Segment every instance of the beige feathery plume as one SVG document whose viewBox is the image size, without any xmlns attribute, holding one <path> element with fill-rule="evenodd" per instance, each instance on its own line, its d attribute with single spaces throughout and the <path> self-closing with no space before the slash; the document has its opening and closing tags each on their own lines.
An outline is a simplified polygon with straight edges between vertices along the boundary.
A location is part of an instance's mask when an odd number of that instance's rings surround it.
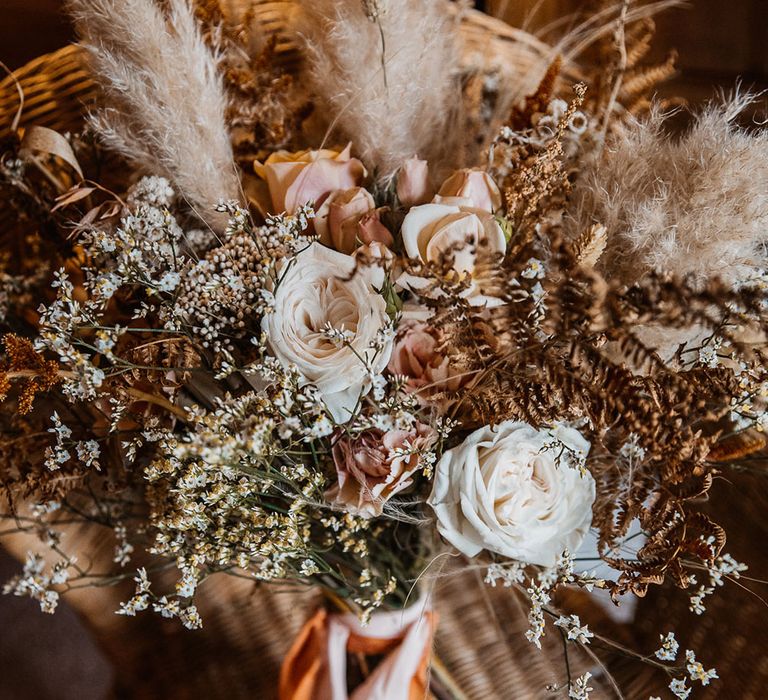
<svg viewBox="0 0 768 700">
<path fill-rule="evenodd" d="M 447 16 L 446 3 L 430 0 L 305 0 L 299 27 L 305 41 L 305 50 L 309 60 L 308 83 L 330 123 L 329 130 L 336 140 L 350 140 L 365 163 L 374 170 L 378 179 L 385 180 L 409 157 L 416 155 L 438 165 L 450 158 L 449 127 L 453 113 L 461 98 L 457 72 L 456 18 Z"/>
<path fill-rule="evenodd" d="M 203 41 L 192 10 L 185 0 L 167 0 L 165 16 L 155 0 L 69 0 L 68 6 L 89 57 L 92 73 L 105 92 L 106 107 L 91 117 L 103 142 L 145 170 L 168 177 L 201 217 L 215 228 L 222 228 L 223 219 L 211 209 L 219 199 L 239 199 L 239 184 L 225 121 L 226 97 L 214 56 Z"/>
<path fill-rule="evenodd" d="M 755 97 L 737 94 L 722 104 L 711 105 L 698 115 L 689 131 L 676 139 L 665 133 L 665 114 L 656 107 L 645 120 L 630 125 L 608 142 L 603 156 L 585 168 L 575 188 L 568 225 L 575 236 L 597 222 L 606 228 L 606 246 L 598 264 L 611 276 L 631 284 L 649 270 L 692 276 L 701 283 L 714 276 L 735 284 L 753 277 L 768 265 L 768 129 L 743 130 L 736 125 L 736 118 Z"/>
</svg>

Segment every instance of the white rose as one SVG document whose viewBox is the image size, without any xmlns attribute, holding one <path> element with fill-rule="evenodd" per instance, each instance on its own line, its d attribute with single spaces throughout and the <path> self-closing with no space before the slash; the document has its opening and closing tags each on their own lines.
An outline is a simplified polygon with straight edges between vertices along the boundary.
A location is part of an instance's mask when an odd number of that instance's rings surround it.
<svg viewBox="0 0 768 700">
<path fill-rule="evenodd" d="M 477 265 L 478 245 L 483 244 L 488 253 L 505 253 L 506 243 L 503 231 L 493 216 L 486 211 L 472 207 L 470 201 L 456 196 L 446 203 L 431 203 L 411 208 L 403 221 L 401 232 L 407 256 L 425 263 L 440 263 L 445 255 L 452 255 L 454 269 L 461 275 L 473 276 Z M 485 295 L 476 283 L 472 283 L 466 295 L 472 305 L 498 305 L 502 301 Z M 404 272 L 397 281 L 401 286 L 415 290 L 425 287 L 429 282 Z"/>
<path fill-rule="evenodd" d="M 445 452 L 437 467 L 432 494 L 428 501 L 435 511 L 439 530 L 443 537 L 468 557 L 474 556 L 484 549 L 525 562 L 549 567 L 554 565 L 565 549 L 575 553 L 590 526 L 595 495 L 595 482 L 588 472 L 582 476 L 577 464 L 585 459 L 590 445 L 575 429 L 560 424 L 553 430 L 536 430 L 525 422 L 506 421 L 494 427 L 486 426 L 469 435 L 462 444 Z"/>
<path fill-rule="evenodd" d="M 381 340 L 380 331 L 389 324 L 385 299 L 375 291 L 383 285 L 384 273 L 381 267 L 357 263 L 355 257 L 337 252 L 313 242 L 293 260 L 281 279 L 275 293 L 274 311 L 264 317 L 262 324 L 270 351 L 286 366 L 295 366 L 305 381 L 316 386 L 331 416 L 338 424 L 349 420 L 361 396 L 369 391 L 371 373 L 379 374 L 389 362 L 392 345 L 391 335 L 387 333 L 382 346 L 376 351 L 372 346 Z M 349 344 L 340 343 L 329 338 L 324 330 L 329 324 L 333 329 L 347 333 Z M 369 364 L 367 369 L 361 357 Z"/>
</svg>

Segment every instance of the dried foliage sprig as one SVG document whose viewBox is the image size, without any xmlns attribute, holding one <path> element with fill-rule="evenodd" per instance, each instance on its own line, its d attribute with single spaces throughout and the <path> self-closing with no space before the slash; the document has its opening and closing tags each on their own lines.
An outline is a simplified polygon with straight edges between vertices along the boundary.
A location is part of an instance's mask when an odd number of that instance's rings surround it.
<svg viewBox="0 0 768 700">
<path fill-rule="evenodd" d="M 201 22 L 207 43 L 216 52 L 228 97 L 226 118 L 236 156 L 246 170 L 250 170 L 254 159 L 265 159 L 271 151 L 288 146 L 295 137 L 303 119 L 311 112 L 312 107 L 305 97 L 291 100 L 295 78 L 275 61 L 277 36 L 264 37 L 253 26 L 252 8 L 230 17 L 219 0 L 199 0 L 195 4 L 197 18 Z"/>
<path fill-rule="evenodd" d="M 441 294 L 426 290 L 436 314 L 430 324 L 457 375 L 467 378 L 462 389 L 440 395 L 453 405 L 452 414 L 465 428 L 512 419 L 545 426 L 566 416 L 585 423 L 594 439 L 590 468 L 599 485 L 592 526 L 598 528 L 603 554 L 622 575 L 609 586 L 615 595 L 631 590 L 642 596 L 650 583 L 658 583 L 668 576 L 682 587 L 688 584 L 685 561 L 697 560 L 710 567 L 724 543 L 724 532 L 697 511 L 694 503 L 708 490 L 717 468 L 709 458 L 729 420 L 732 404 L 740 394 L 740 382 L 751 372 L 757 385 L 766 379 L 761 353 L 732 335 L 725 325 L 740 308 L 739 324 L 749 318 L 762 333 L 768 328 L 761 292 L 748 287 L 737 291 L 713 279 L 704 289 L 682 280 L 650 274 L 631 287 L 607 279 L 583 261 L 583 254 L 571 244 L 555 238 L 548 252 L 531 243 L 516 260 L 507 257 L 501 265 L 505 272 L 486 278 L 484 290 L 509 301 L 503 306 L 477 311 L 464 301 L 461 289 L 434 278 Z M 746 374 L 694 360 L 679 370 L 670 368 L 637 336 L 637 326 L 651 318 L 662 327 L 678 328 L 699 323 L 728 339 L 733 355 L 750 368 Z M 649 541 L 629 558 L 620 553 L 631 522 L 638 520 Z M 546 258 L 547 264 L 526 262 L 533 255 Z M 531 274 L 546 267 L 546 275 Z M 488 260 L 490 269 L 500 263 Z"/>
</svg>

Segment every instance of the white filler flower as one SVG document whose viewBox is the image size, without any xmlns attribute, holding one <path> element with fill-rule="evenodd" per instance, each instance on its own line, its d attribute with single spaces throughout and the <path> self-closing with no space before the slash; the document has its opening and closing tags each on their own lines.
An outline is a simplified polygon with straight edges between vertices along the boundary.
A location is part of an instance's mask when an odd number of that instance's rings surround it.
<svg viewBox="0 0 768 700">
<path fill-rule="evenodd" d="M 262 323 L 270 350 L 286 367 L 295 366 L 305 381 L 316 386 L 330 414 L 338 424 L 349 420 L 361 396 L 370 389 L 371 377 L 383 371 L 389 360 L 392 344 L 385 299 L 376 291 L 384 284 L 384 272 L 379 266 L 358 264 L 354 257 L 336 252 L 317 243 L 313 243 L 294 259 L 280 281 L 275 294 L 274 311 L 265 316 Z"/>
<path fill-rule="evenodd" d="M 433 489 L 429 502 L 437 516 L 438 529 L 445 539 L 467 556 L 474 556 L 484 549 L 528 563 L 551 567 L 564 550 L 576 551 L 591 523 L 595 489 L 594 479 L 587 471 L 581 476 L 579 467 L 591 446 L 577 430 L 561 424 L 553 430 L 537 430 L 523 422 L 506 421 L 494 427 L 486 426 L 469 435 L 462 444 L 445 452 L 437 467 Z"/>
</svg>

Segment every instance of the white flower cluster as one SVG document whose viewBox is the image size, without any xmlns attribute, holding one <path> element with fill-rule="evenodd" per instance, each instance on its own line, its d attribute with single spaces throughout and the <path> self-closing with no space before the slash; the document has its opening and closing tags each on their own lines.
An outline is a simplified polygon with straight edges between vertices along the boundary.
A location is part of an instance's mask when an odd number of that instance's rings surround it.
<svg viewBox="0 0 768 700">
<path fill-rule="evenodd" d="M 755 428 L 760 431 L 768 431 L 768 382 L 759 380 L 762 375 L 763 369 L 761 365 L 748 365 L 744 362 L 739 360 L 734 363 L 734 371 L 738 377 L 740 393 L 732 398 L 730 418 L 738 429 Z"/>
<path fill-rule="evenodd" d="M 198 629 L 202 627 L 202 620 L 195 605 L 185 601 L 193 595 L 196 585 L 195 573 L 190 570 L 182 570 L 182 577 L 177 585 L 177 592 L 176 596 L 163 595 L 158 597 L 151 592 L 151 585 L 145 568 L 139 568 L 134 579 L 136 585 L 134 594 L 127 602 L 121 603 L 115 614 L 133 617 L 139 612 L 152 608 L 153 611 L 168 619 L 177 617 L 187 629 Z"/>
<path fill-rule="evenodd" d="M 529 629 L 526 631 L 525 635 L 529 642 L 541 649 L 541 638 L 545 632 L 545 627 L 544 608 L 551 600 L 550 595 L 544 587 L 531 581 L 530 585 L 527 591 L 530 599 L 531 605 L 528 616 Z"/>
<path fill-rule="evenodd" d="M 569 616 L 561 615 L 554 623 L 554 625 L 563 629 L 566 635 L 568 641 L 574 641 L 580 644 L 589 644 L 589 639 L 595 636 L 589 629 L 587 625 L 582 625 L 578 615 L 573 614 Z"/>
<path fill-rule="evenodd" d="M 57 297 L 48 307 L 42 306 L 38 309 L 40 316 L 40 334 L 36 345 L 38 349 L 47 348 L 57 355 L 61 363 L 70 369 L 69 373 L 63 375 L 62 391 L 72 401 L 79 399 L 85 400 L 94 399 L 105 378 L 104 371 L 93 363 L 93 352 L 87 350 L 85 345 L 77 339 L 78 329 L 82 327 L 92 328 L 98 326 L 98 315 L 102 307 L 102 302 L 89 299 L 82 303 L 74 298 L 74 288 L 64 269 L 55 272 L 53 286 L 57 291 Z"/>
<path fill-rule="evenodd" d="M 669 632 L 666 636 L 660 635 L 662 646 L 655 652 L 655 656 L 662 661 L 673 661 L 676 659 L 679 648 L 679 644 L 677 641 L 673 632 Z"/>
<path fill-rule="evenodd" d="M 701 663 L 697 661 L 695 652 L 691 650 L 685 650 L 686 663 L 685 667 L 691 682 L 698 682 L 705 686 L 709 684 L 711 680 L 718 678 L 716 670 L 712 669 L 706 670 Z M 676 661 L 679 649 L 679 644 L 672 631 L 665 635 L 660 635 L 662 646 L 655 652 L 655 656 L 662 661 L 672 662 Z M 686 678 L 676 678 L 671 681 L 669 687 L 673 694 L 681 700 L 686 700 L 692 690 L 686 684 Z"/>
<path fill-rule="evenodd" d="M 501 581 L 504 587 L 511 587 L 517 584 L 522 584 L 525 579 L 525 564 L 518 562 L 513 562 L 506 565 L 495 563 L 489 565 L 484 580 L 485 583 L 493 587 L 497 587 L 497 581 Z"/>
<path fill-rule="evenodd" d="M 191 262 L 183 269 L 177 297 L 165 320 L 167 329 L 184 329 L 199 337 L 204 348 L 210 348 L 215 352 L 234 351 L 233 339 L 246 337 L 254 334 L 259 319 L 273 309 L 275 290 L 280 280 L 280 268 L 289 264 L 301 249 L 306 247 L 313 238 L 303 234 L 313 214 L 311 209 L 304 207 L 295 215 L 270 217 L 266 225 L 258 228 L 252 226 L 249 212 L 232 202 L 221 204 L 218 210 L 229 215 L 229 222 L 222 243 L 196 262 Z"/>
<path fill-rule="evenodd" d="M 3 593 L 29 597 L 38 601 L 43 612 L 48 613 L 54 613 L 58 605 L 60 594 L 54 587 L 58 585 L 66 584 L 70 577 L 70 567 L 74 564 L 74 560 L 65 560 L 55 563 L 49 574 L 45 572 L 45 562 L 42 556 L 29 552 L 22 573 L 14 577 L 3 586 Z"/>
<path fill-rule="evenodd" d="M 568 696 L 571 700 L 589 700 L 589 693 L 594 689 L 588 685 L 592 675 L 590 672 L 586 672 L 581 676 L 571 683 Z"/>
<path fill-rule="evenodd" d="M 499 581 L 505 587 L 514 587 L 527 592 L 531 606 L 528 617 L 529 628 L 526 632 L 526 638 L 541 649 L 541 638 L 545 632 L 545 612 L 553 613 L 545 608 L 550 601 L 552 592 L 560 585 L 576 585 L 590 591 L 605 587 L 606 581 L 596 577 L 594 572 L 574 573 L 574 563 L 571 554 L 566 550 L 559 558 L 554 567 L 541 569 L 537 574 L 535 579 L 530 579 L 528 587 L 523 589 L 527 566 L 524 562 L 514 561 L 502 563 L 494 562 L 488 566 L 484 580 L 485 584 L 496 587 Z M 587 645 L 593 636 L 587 625 L 582 625 L 578 615 L 560 616 L 553 624 L 563 629 L 567 640 Z"/>
<path fill-rule="evenodd" d="M 55 410 L 50 418 L 54 426 L 47 431 L 55 435 L 56 442 L 55 446 L 48 446 L 45 450 L 45 464 L 48 469 L 53 471 L 59 469 L 61 465 L 67 462 L 72 457 L 66 446 L 69 439 L 72 433 L 71 429 L 62 423 L 58 414 Z"/>
<path fill-rule="evenodd" d="M 691 596 L 689 606 L 690 610 L 698 615 L 703 614 L 706 609 L 703 601 L 708 596 L 715 592 L 716 587 L 724 586 L 724 578 L 738 579 L 742 573 L 748 569 L 747 565 L 736 561 L 732 556 L 726 553 L 717 558 L 713 566 L 707 569 L 707 573 L 709 577 L 709 585 L 700 585 Z M 694 577 L 693 583 L 696 582 Z"/>
</svg>

